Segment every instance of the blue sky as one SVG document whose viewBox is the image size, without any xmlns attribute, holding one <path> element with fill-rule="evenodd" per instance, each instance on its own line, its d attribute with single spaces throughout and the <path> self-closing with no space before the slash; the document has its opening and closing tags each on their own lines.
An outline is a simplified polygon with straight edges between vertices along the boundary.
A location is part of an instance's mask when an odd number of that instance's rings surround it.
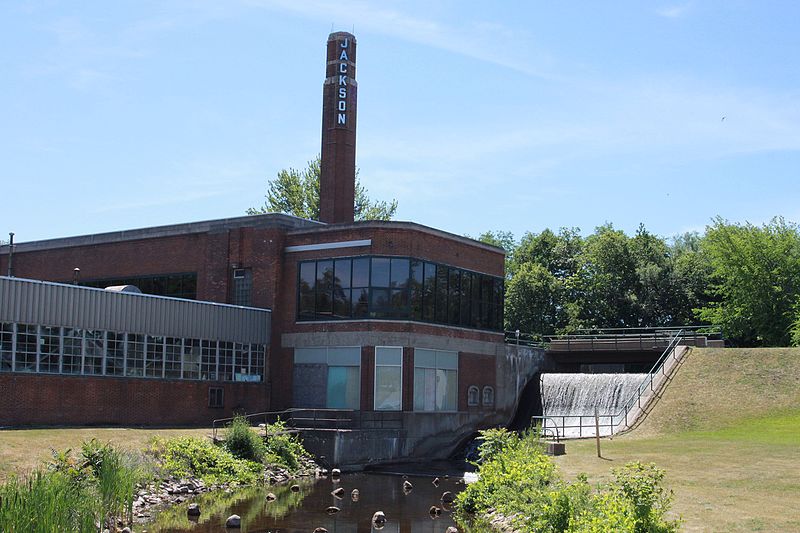
<svg viewBox="0 0 800 533">
<path fill-rule="evenodd" d="M 474 236 L 486 230 L 533 231 L 575 225 L 587 233 L 606 221 L 631 233 L 640 223 L 664 237 L 702 228 L 717 214 L 732 221 L 764 222 L 776 215 L 800 221 L 800 31 L 800 2 L 757 1 L 616 2 L 308 1 L 291 0 L 42 2 L 4 1 L 0 6 L 0 239 L 13 230 L 21 241 L 243 215 L 246 207 L 262 204 L 267 180 L 283 167 L 301 167 L 319 152 L 325 44 L 330 29 L 354 31 L 358 40 L 358 164 L 362 180 L 375 198 L 399 200 L 397 218 Z"/>
</svg>

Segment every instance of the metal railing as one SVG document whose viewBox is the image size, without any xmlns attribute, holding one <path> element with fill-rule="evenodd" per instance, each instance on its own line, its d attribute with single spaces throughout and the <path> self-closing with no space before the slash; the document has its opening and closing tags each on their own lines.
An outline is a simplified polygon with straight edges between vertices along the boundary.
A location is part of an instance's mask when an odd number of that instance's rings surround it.
<svg viewBox="0 0 800 533">
<path fill-rule="evenodd" d="M 589 351 L 617 351 L 636 350 L 643 351 L 660 349 L 667 345 L 676 334 L 680 334 L 683 343 L 695 346 L 705 346 L 710 339 L 722 339 L 721 330 L 718 326 L 700 325 L 700 326 L 644 328 L 614 328 L 577 330 L 582 333 L 545 337 L 549 351 L 570 351 L 574 350 Z"/>
<path fill-rule="evenodd" d="M 398 429 L 403 427 L 403 413 L 395 411 L 382 411 L 366 412 L 350 409 L 306 408 L 290 408 L 286 410 L 261 412 L 241 415 L 253 425 L 263 424 L 267 427 L 280 420 L 293 432 L 302 429 L 330 429 L 334 430 L 357 429 L 361 430 L 390 429 Z M 235 418 L 230 417 L 212 420 L 212 438 L 217 439 L 218 429 L 223 428 Z"/>
<path fill-rule="evenodd" d="M 531 426 L 539 424 L 542 429 L 555 429 L 556 433 L 563 438 L 569 437 L 572 432 L 566 430 L 577 430 L 577 437 L 595 436 L 596 426 L 608 430 L 608 434 L 612 435 L 619 426 L 626 428 L 630 427 L 629 416 L 634 409 L 644 410 L 642 400 L 646 393 L 655 394 L 656 390 L 655 380 L 659 377 L 667 378 L 666 364 L 671 358 L 677 362 L 676 349 L 684 339 L 684 329 L 675 332 L 662 353 L 635 391 L 618 412 L 609 413 L 576 414 L 533 416 L 531 420 Z M 562 424 L 554 423 L 560 419 Z M 548 420 L 554 424 L 547 424 Z M 584 427 L 587 431 L 584 436 Z"/>
<path fill-rule="evenodd" d="M 539 347 L 546 347 L 545 339 L 541 335 L 521 332 L 520 330 L 508 330 L 504 332 L 504 342 L 507 344 L 513 344 L 522 346 Z"/>
</svg>

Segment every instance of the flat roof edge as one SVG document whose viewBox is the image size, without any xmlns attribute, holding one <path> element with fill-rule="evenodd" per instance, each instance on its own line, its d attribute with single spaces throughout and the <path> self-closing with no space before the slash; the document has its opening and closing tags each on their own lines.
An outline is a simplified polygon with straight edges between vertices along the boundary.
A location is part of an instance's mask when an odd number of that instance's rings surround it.
<svg viewBox="0 0 800 533">
<path fill-rule="evenodd" d="M 503 248 L 476 240 L 472 238 L 452 233 L 420 224 L 415 222 L 407 221 L 358 221 L 351 223 L 329 224 L 318 227 L 298 228 L 287 231 L 287 235 L 299 235 L 316 233 L 333 232 L 340 230 L 368 228 L 387 228 L 391 229 L 398 228 L 412 229 L 433 235 L 449 239 L 497 253 L 506 254 Z"/>
<path fill-rule="evenodd" d="M 245 227 L 264 228 L 276 227 L 289 230 L 301 228 L 310 228 L 326 225 L 323 223 L 280 213 L 270 213 L 261 215 L 253 215 L 175 224 L 76 236 L 15 243 L 14 247 L 15 253 L 21 253 L 42 250 L 115 243 L 119 242 L 193 234 Z M 0 245 L 0 254 L 8 254 L 9 245 Z"/>
</svg>

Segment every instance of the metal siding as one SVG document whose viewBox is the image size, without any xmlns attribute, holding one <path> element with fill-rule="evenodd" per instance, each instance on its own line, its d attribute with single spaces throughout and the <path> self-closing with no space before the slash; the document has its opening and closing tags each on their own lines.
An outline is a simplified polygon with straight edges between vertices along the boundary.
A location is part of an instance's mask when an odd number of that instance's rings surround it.
<svg viewBox="0 0 800 533">
<path fill-rule="evenodd" d="M 245 308 L 205 302 L 182 300 L 100 290 L 68 285 L 4 277 L 0 276 L 0 321 L 148 334 L 162 336 L 232 341 L 236 342 L 269 344 L 271 311 L 265 309 Z"/>
</svg>

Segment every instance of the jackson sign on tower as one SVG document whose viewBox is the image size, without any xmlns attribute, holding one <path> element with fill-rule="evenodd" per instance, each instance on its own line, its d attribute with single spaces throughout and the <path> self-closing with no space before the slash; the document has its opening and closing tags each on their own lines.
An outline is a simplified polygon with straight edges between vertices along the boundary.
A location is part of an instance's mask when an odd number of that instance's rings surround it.
<svg viewBox="0 0 800 533">
<path fill-rule="evenodd" d="M 356 73 L 356 39 L 352 34 L 345 32 L 330 33 L 327 43 L 326 79 L 324 83 L 321 160 L 320 195 L 320 220 L 329 223 L 341 223 L 352 222 L 354 218 L 355 183 L 356 119 L 357 83 L 355 79 Z"/>
</svg>

